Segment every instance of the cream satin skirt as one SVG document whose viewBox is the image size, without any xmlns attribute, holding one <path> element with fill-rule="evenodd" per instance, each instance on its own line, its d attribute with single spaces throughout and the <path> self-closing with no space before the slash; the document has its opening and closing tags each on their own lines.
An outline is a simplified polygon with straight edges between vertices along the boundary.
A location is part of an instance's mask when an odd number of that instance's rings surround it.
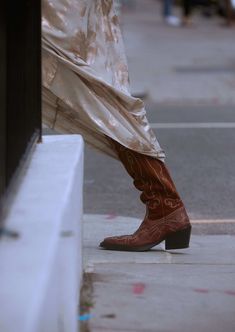
<svg viewBox="0 0 235 332">
<path fill-rule="evenodd" d="M 117 158 L 116 154 L 106 137 L 110 137 L 130 149 L 163 160 L 165 155 L 148 123 L 145 107 L 141 100 L 130 96 L 128 71 L 121 33 L 117 16 L 114 12 L 112 0 L 42 0 L 42 49 L 43 121 L 45 125 L 61 133 L 81 134 L 87 143 L 113 157 Z"/>
</svg>

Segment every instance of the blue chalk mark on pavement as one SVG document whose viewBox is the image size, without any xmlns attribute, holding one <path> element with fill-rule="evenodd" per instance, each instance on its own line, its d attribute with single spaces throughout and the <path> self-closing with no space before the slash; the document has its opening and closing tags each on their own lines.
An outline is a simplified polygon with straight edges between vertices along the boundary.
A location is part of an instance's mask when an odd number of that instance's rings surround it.
<svg viewBox="0 0 235 332">
<path fill-rule="evenodd" d="M 89 320 L 92 316 L 91 314 L 86 314 L 78 316 L 78 320 L 81 321 L 85 321 Z"/>
</svg>

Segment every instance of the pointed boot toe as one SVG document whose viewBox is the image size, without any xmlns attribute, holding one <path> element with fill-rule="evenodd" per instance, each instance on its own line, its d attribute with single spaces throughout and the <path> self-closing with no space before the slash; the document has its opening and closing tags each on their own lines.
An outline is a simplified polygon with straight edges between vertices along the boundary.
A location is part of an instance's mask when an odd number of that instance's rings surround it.
<svg viewBox="0 0 235 332">
<path fill-rule="evenodd" d="M 125 250 L 121 248 L 124 246 L 125 246 L 126 240 L 129 236 L 123 235 L 122 236 L 118 236 L 108 237 L 103 240 L 100 244 L 99 246 L 105 249 L 116 250 Z"/>
</svg>

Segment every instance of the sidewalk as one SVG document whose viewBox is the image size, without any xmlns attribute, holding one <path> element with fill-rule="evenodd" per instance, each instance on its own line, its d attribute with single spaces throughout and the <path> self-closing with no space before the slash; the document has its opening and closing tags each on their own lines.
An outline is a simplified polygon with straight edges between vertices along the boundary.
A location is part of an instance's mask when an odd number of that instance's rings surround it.
<svg viewBox="0 0 235 332">
<path fill-rule="evenodd" d="M 159 332 L 163 331 L 174 332 L 220 332 L 224 331 L 231 332 L 235 331 L 235 236 L 221 235 L 193 236 L 189 249 L 170 251 L 166 252 L 162 244 L 150 251 L 141 253 L 129 252 L 106 251 L 97 247 L 103 237 L 115 234 L 129 233 L 136 229 L 140 221 L 136 219 L 103 215 L 85 215 L 84 224 L 84 259 L 86 278 L 89 278 L 88 292 L 83 293 L 83 303 L 90 303 L 89 318 L 85 323 L 82 331 L 99 332 L 131 331 L 136 332 Z"/>
</svg>

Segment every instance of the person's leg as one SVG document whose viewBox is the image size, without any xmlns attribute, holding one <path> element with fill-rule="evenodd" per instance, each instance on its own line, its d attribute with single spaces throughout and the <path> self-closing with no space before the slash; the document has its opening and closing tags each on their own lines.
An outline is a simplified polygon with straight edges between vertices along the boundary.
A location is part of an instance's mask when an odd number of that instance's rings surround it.
<svg viewBox="0 0 235 332">
<path fill-rule="evenodd" d="M 183 0 L 183 22 L 182 20 L 184 26 L 185 25 L 191 25 L 191 21 L 192 7 L 192 0 Z"/>
<path fill-rule="evenodd" d="M 134 234 L 125 236 L 111 237 L 104 239 L 100 246 L 107 249 L 116 250 L 145 251 L 165 240 L 166 249 L 174 249 L 185 248 L 189 246 L 191 227 L 184 205 L 178 193 L 167 169 L 164 163 L 159 160 L 139 153 L 126 148 L 114 141 L 112 141 L 113 146 L 117 153 L 122 163 L 131 177 L 133 178 L 135 187 L 142 192 L 140 197 L 142 201 L 146 206 L 146 214 L 142 223 L 138 229 Z"/>
<path fill-rule="evenodd" d="M 172 0 L 163 0 L 163 15 L 164 17 L 168 17 L 172 15 Z"/>
<path fill-rule="evenodd" d="M 180 22 L 180 21 L 176 16 L 172 15 L 173 0 L 163 0 L 163 16 L 166 23 L 173 26 L 179 26 Z"/>
</svg>

